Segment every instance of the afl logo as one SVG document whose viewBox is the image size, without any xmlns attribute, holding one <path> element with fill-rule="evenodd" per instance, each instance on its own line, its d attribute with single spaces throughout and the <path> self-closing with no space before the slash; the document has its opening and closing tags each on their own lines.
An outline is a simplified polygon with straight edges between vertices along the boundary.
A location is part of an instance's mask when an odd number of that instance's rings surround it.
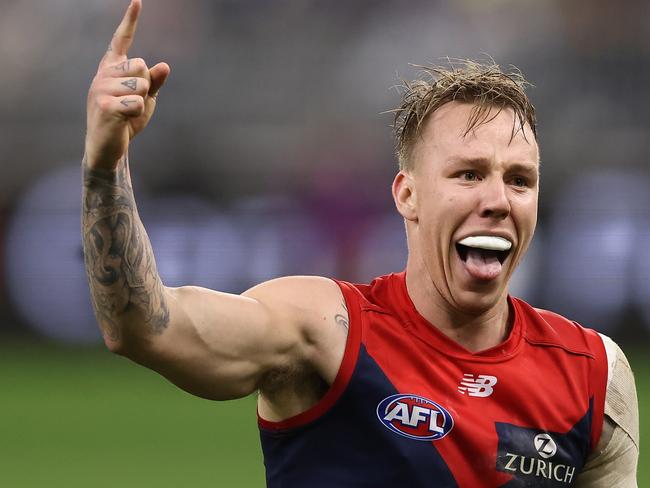
<svg viewBox="0 0 650 488">
<path fill-rule="evenodd" d="M 377 405 L 377 414 L 378 418 L 384 426 L 395 433 L 411 439 L 426 441 L 431 440 L 439 440 L 450 432 L 454 424 L 453 419 L 449 412 L 441 406 L 426 398 L 411 394 L 395 394 L 384 399 Z"/>
</svg>

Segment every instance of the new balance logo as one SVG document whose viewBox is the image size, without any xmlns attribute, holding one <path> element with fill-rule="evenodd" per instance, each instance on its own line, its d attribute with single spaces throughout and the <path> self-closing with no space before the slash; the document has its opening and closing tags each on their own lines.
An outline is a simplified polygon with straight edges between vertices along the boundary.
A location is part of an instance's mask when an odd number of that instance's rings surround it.
<svg viewBox="0 0 650 488">
<path fill-rule="evenodd" d="M 469 396 L 480 397 L 489 397 L 493 392 L 493 387 L 497 384 L 497 379 L 495 376 L 485 375 L 479 375 L 475 378 L 473 374 L 464 374 L 458 387 L 458 391 L 462 394 L 468 394 Z"/>
</svg>

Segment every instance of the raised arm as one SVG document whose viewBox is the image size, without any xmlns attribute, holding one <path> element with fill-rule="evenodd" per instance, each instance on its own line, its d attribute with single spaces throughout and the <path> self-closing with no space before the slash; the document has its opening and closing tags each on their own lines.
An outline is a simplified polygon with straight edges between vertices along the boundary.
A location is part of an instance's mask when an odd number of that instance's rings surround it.
<svg viewBox="0 0 650 488">
<path fill-rule="evenodd" d="M 143 59 L 128 59 L 127 53 L 134 35 L 141 4 L 139 0 L 133 0 L 114 36 L 89 90 L 86 144 L 83 166 L 84 180 L 82 229 L 86 269 L 96 318 L 109 348 L 159 372 L 181 387 L 197 395 L 215 399 L 241 397 L 263 386 L 270 374 L 307 367 L 329 383 L 333 380 L 342 356 L 347 331 L 335 321 L 335 315 L 344 313 L 341 293 L 336 284 L 324 278 L 296 277 L 277 279 L 258 286 L 239 296 L 194 287 L 166 288 L 157 273 L 153 251 L 137 210 L 129 175 L 128 146 L 133 137 L 147 125 L 155 109 L 156 95 L 171 70 L 164 62 L 148 69 Z"/>
<path fill-rule="evenodd" d="M 163 62 L 149 70 L 143 59 L 129 59 L 127 55 L 134 36 L 141 5 L 140 0 L 134 0 L 129 6 L 108 47 L 89 90 L 87 104 L 87 125 L 83 171 L 83 204 L 82 227 L 85 261 L 95 313 L 105 338 L 111 346 L 123 340 L 121 320 L 137 321 L 140 327 L 155 333 L 161 333 L 169 324 L 169 310 L 158 275 L 147 235 L 138 216 L 129 175 L 127 150 L 131 139 L 146 126 L 154 112 L 157 93 L 169 74 L 169 67 Z"/>
</svg>

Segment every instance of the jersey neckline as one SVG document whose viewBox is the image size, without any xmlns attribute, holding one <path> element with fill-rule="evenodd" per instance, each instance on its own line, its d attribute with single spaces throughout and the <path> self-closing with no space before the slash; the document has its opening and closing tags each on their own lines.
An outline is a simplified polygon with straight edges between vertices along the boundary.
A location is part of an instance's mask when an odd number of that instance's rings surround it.
<svg viewBox="0 0 650 488">
<path fill-rule="evenodd" d="M 406 313 L 407 329 L 420 340 L 437 351 L 451 357 L 470 361 L 497 362 L 507 360 L 516 355 L 520 348 L 525 332 L 525 325 L 522 319 L 522 313 L 517 299 L 508 295 L 508 304 L 514 316 L 513 326 L 506 340 L 496 346 L 477 352 L 471 352 L 455 341 L 447 336 L 418 312 L 408 292 L 406 284 L 406 271 L 390 275 L 391 285 L 401 303 L 401 307 Z"/>
</svg>

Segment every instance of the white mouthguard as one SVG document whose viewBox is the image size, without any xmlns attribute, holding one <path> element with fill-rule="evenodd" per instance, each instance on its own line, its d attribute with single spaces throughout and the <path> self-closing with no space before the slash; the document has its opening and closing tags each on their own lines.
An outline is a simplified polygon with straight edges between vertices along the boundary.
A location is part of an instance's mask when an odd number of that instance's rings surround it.
<svg viewBox="0 0 650 488">
<path fill-rule="evenodd" d="M 507 251 L 512 247 L 512 243 L 508 240 L 504 238 L 493 236 L 470 236 L 459 241 L 459 244 L 469 247 L 498 251 Z"/>
</svg>

